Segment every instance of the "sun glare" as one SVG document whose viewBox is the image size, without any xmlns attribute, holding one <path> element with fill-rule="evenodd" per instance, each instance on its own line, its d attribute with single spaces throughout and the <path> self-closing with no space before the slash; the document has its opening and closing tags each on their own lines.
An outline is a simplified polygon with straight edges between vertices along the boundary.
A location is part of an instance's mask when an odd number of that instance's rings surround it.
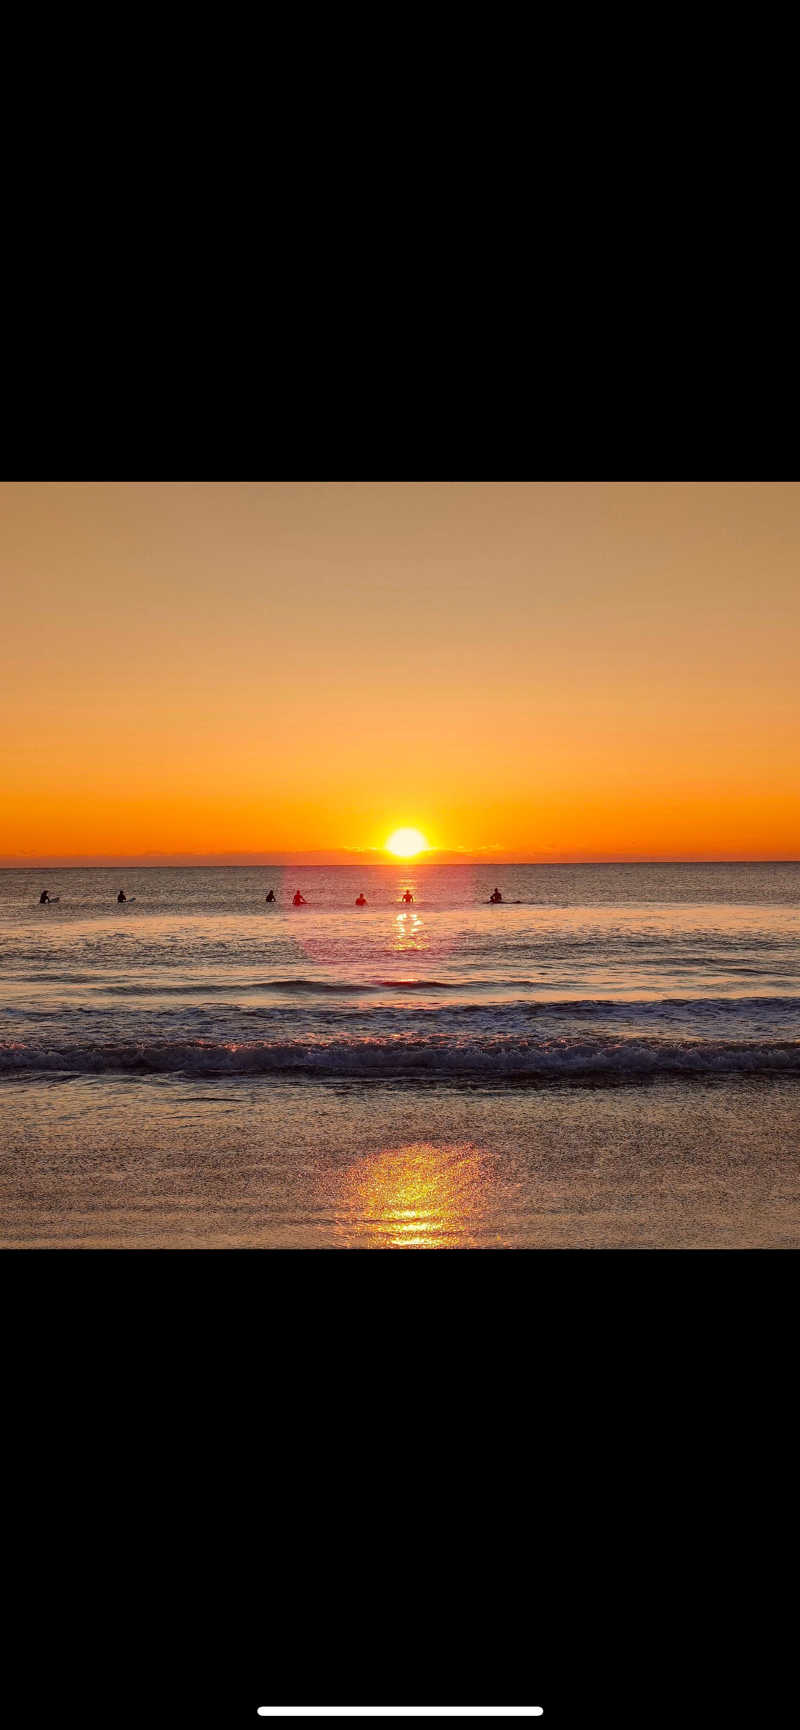
<svg viewBox="0 0 800 1730">
<path fill-rule="evenodd" d="M 395 831 L 387 840 L 385 844 L 385 850 L 398 857 L 405 858 L 411 858 L 422 852 L 429 850 L 427 841 L 419 830 L 412 828 L 402 828 Z"/>
</svg>

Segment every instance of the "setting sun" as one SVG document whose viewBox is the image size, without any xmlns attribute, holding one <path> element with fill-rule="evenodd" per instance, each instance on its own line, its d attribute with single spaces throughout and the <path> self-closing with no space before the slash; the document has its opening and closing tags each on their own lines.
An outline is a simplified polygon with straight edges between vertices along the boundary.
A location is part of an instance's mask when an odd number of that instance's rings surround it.
<svg viewBox="0 0 800 1730">
<path fill-rule="evenodd" d="M 398 857 L 410 858 L 422 852 L 429 850 L 427 841 L 419 830 L 412 828 L 402 828 L 395 831 L 387 840 L 385 844 L 385 850 Z"/>
</svg>

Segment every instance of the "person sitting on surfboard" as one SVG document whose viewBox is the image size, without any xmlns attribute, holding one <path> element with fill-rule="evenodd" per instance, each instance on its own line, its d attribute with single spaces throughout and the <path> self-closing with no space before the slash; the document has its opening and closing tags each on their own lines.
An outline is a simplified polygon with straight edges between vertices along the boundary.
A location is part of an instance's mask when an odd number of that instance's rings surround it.
<svg viewBox="0 0 800 1730">
<path fill-rule="evenodd" d="M 293 905 L 296 906 L 305 905 L 306 901 L 298 889 L 293 898 Z"/>
<path fill-rule="evenodd" d="M 117 903 L 119 904 L 125 902 L 127 898 L 123 890 L 121 888 L 117 897 Z"/>
<path fill-rule="evenodd" d="M 47 904 L 50 899 L 48 892 L 45 890 L 43 890 L 40 895 L 40 904 Z"/>
<path fill-rule="evenodd" d="M 366 900 L 362 892 L 356 899 L 355 904 L 357 906 L 366 906 L 367 904 Z"/>
<path fill-rule="evenodd" d="M 502 903 L 502 894 L 496 886 L 489 900 L 493 903 Z"/>
<path fill-rule="evenodd" d="M 407 904 L 413 902 L 413 896 L 411 892 L 407 889 L 402 898 L 403 902 Z"/>
<path fill-rule="evenodd" d="M 267 903 L 274 903 L 275 899 L 275 895 L 272 889 L 267 893 L 265 899 Z"/>
</svg>

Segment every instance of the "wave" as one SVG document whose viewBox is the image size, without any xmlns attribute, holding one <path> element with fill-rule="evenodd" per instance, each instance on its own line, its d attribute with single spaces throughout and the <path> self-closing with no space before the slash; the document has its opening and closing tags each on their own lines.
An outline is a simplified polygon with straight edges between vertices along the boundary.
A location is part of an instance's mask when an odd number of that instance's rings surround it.
<svg viewBox="0 0 800 1730">
<path fill-rule="evenodd" d="M 148 1008 L 148 1014 L 186 1018 L 204 1013 L 208 999 L 207 1013 L 219 1016 L 227 1012 L 287 1021 L 304 1017 L 333 1022 L 374 1018 L 442 1020 L 443 1025 L 465 1017 L 502 1021 L 517 1019 L 521 1026 L 533 1019 L 559 1019 L 639 1022 L 687 1020 L 757 1022 L 800 1021 L 800 994 L 713 996 L 669 995 L 650 997 L 568 997 L 540 995 L 546 982 L 503 978 L 455 981 L 429 980 L 318 981 L 302 978 L 293 980 L 159 983 L 104 983 L 95 978 L 96 996 L 79 1003 L 65 999 L 38 1008 L 27 1002 L 0 1006 L 1 1015 L 17 1018 L 67 1021 L 75 1015 L 112 1013 L 97 1002 L 104 997 L 194 1000 Z M 385 992 L 404 994 L 459 994 L 461 999 L 432 1004 L 392 1002 L 336 1003 L 338 997 L 375 999 Z M 249 1005 L 242 999 L 273 992 L 301 998 L 318 996 L 334 1000 L 319 1005 L 272 1002 Z M 122 1018 L 144 1013 L 135 1002 L 114 1012 Z"/>
<path fill-rule="evenodd" d="M 214 996 L 226 993 L 230 997 L 260 991 L 280 991 L 284 993 L 343 994 L 360 994 L 375 987 L 347 981 L 328 981 L 303 978 L 233 981 L 186 980 L 182 982 L 164 984 L 155 980 L 151 981 L 103 984 L 102 979 L 92 981 L 111 995 L 150 996 L 197 994 Z"/>
<path fill-rule="evenodd" d="M 800 1076 L 800 1041 L 670 1039 L 649 1037 L 588 1036 L 539 1040 L 499 1037 L 482 1040 L 404 1037 L 366 1038 L 357 1040 L 228 1042 L 194 1039 L 68 1043 L 47 1045 L 22 1042 L 0 1042 L 0 1076 L 10 1077 L 28 1074 L 113 1075 L 172 1074 L 203 1076 L 308 1076 L 368 1080 L 417 1079 L 507 1081 L 588 1079 L 607 1080 L 641 1080 L 667 1076 L 772 1075 Z"/>
<path fill-rule="evenodd" d="M 456 991 L 509 988 L 516 984 L 526 984 L 512 980 L 459 982 L 434 979 L 370 979 L 359 982 L 345 980 L 331 981 L 302 977 L 283 979 L 256 980 L 239 982 L 188 982 L 168 985 L 141 983 L 110 984 L 105 988 L 113 995 L 155 995 L 197 992 L 213 995 L 224 993 L 237 995 L 258 991 L 277 991 L 290 994 L 323 994 L 362 995 L 380 990 L 415 991 Z"/>
<path fill-rule="evenodd" d="M 437 979 L 406 979 L 386 978 L 366 979 L 360 982 L 349 980 L 328 980 L 305 977 L 235 980 L 193 980 L 189 978 L 173 982 L 163 982 L 156 977 L 124 981 L 104 978 L 102 972 L 88 973 L 20 973 L 21 982 L 52 985 L 88 984 L 111 995 L 138 996 L 190 994 L 200 992 L 204 995 L 239 994 L 260 991 L 276 991 L 293 994 L 363 994 L 380 990 L 425 991 L 447 991 L 525 987 L 526 982 L 509 979 L 482 981 L 449 981 Z"/>
<path fill-rule="evenodd" d="M 62 986 L 91 985 L 93 997 L 227 999 L 230 1004 L 257 994 L 277 993 L 282 997 L 373 998 L 379 993 L 453 995 L 475 999 L 475 1009 L 481 1008 L 488 994 L 502 993 L 506 1009 L 516 1005 L 528 1013 L 614 1016 L 636 1010 L 645 1015 L 684 1009 L 713 1016 L 750 1010 L 781 1014 L 800 1011 L 800 994 L 796 991 L 704 995 L 670 994 L 641 997 L 576 997 L 548 995 L 572 982 L 548 978 L 546 969 L 535 978 L 500 974 L 484 977 L 465 970 L 460 978 L 414 977 L 317 978 L 308 976 L 280 977 L 193 978 L 186 976 L 168 979 L 144 972 L 135 978 L 106 975 L 101 971 L 29 973 L 7 969 L 5 982 L 17 987 L 43 983 L 55 991 Z M 673 975 L 681 971 L 673 965 Z"/>
</svg>

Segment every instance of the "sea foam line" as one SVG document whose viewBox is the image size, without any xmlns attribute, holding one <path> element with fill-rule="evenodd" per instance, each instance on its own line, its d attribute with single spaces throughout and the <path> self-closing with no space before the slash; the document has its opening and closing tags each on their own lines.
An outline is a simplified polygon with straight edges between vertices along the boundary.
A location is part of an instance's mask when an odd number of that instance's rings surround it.
<svg viewBox="0 0 800 1730">
<path fill-rule="evenodd" d="M 658 1076 L 758 1075 L 769 1074 L 800 1075 L 800 1040 L 745 1041 L 603 1036 L 541 1040 L 496 1037 L 460 1041 L 391 1036 L 353 1040 L 237 1041 L 191 1040 L 70 1042 L 45 1044 L 17 1041 L 0 1043 L 0 1076 L 58 1072 L 76 1074 L 184 1074 L 214 1076 L 307 1076 L 366 1080 L 474 1078 L 484 1080 L 646 1079 Z"/>
</svg>

